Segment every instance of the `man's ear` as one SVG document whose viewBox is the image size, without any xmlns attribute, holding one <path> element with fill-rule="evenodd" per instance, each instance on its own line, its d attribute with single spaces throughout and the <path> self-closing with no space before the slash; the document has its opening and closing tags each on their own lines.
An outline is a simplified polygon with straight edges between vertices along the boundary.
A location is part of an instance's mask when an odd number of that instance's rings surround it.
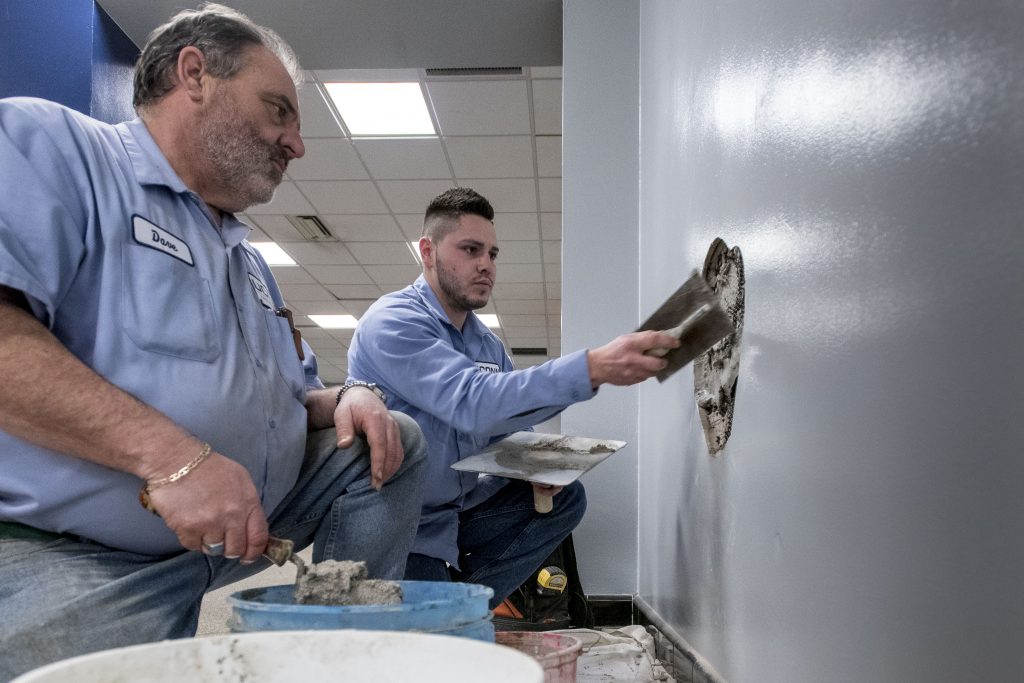
<svg viewBox="0 0 1024 683">
<path fill-rule="evenodd" d="M 205 55 L 196 46 L 188 46 L 179 51 L 175 72 L 178 82 L 190 99 L 196 102 L 203 101 L 203 87 L 209 76 L 205 66 Z"/>
<path fill-rule="evenodd" d="M 425 268 L 434 268 L 434 252 L 435 246 L 429 237 L 424 236 L 420 238 L 418 246 L 421 260 Z"/>
</svg>

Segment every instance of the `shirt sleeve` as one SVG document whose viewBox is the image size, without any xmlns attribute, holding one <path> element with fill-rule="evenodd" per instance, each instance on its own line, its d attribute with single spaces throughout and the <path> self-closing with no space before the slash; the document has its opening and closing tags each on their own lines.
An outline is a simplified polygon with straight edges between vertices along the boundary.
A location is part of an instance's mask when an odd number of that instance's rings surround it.
<svg viewBox="0 0 1024 683">
<path fill-rule="evenodd" d="M 489 436 L 503 434 L 527 428 L 556 414 L 569 405 L 593 397 L 585 350 L 527 369 L 496 372 L 481 371 L 472 360 L 452 346 L 447 331 L 438 320 L 409 303 L 391 302 L 387 306 L 371 308 L 361 321 L 350 350 L 350 374 L 356 379 L 374 381 L 383 386 L 385 392 L 397 394 L 409 404 L 440 419 L 460 432 Z M 502 369 L 512 367 L 506 357 Z"/>
<path fill-rule="evenodd" d="M 31 99 L 18 98 L 0 101 L 0 187 L 4 187 L 4 199 L 0 204 L 0 285 L 24 292 L 36 317 L 46 325 L 52 325 L 56 311 L 70 288 L 84 255 L 87 224 L 86 198 L 90 196 L 88 169 L 80 162 L 74 165 L 64 152 L 88 145 L 90 141 L 74 136 L 67 115 L 61 108 Z"/>
</svg>

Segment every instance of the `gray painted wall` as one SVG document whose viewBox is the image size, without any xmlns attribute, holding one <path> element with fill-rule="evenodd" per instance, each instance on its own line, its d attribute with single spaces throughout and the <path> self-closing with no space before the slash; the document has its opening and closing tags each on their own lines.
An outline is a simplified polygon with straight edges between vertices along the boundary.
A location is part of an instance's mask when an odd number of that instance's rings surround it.
<svg viewBox="0 0 1024 683">
<path fill-rule="evenodd" d="M 934 0 L 777 0 L 771 3 L 649 0 L 642 2 L 567 2 L 565 17 L 565 340 L 590 337 L 605 309 L 605 287 L 590 297 L 578 273 L 632 256 L 624 245 L 639 244 L 639 262 L 621 278 L 625 290 L 640 271 L 636 320 L 653 308 L 702 258 L 716 235 L 742 248 L 747 266 L 747 313 L 733 437 L 720 457 L 708 456 L 693 403 L 691 372 L 639 389 L 635 456 L 638 461 L 638 592 L 730 681 L 1018 681 L 1024 671 L 1024 409 L 1024 314 L 1024 9 L 1019 2 Z M 639 57 L 640 97 L 628 87 L 606 108 L 640 111 L 640 143 L 632 155 L 589 120 L 614 114 L 581 110 L 573 88 L 594 81 L 607 64 L 593 58 L 591 40 L 631 9 L 639 13 L 639 31 L 612 43 L 616 55 L 630 39 Z M 604 218 L 594 207 L 607 207 L 606 167 L 631 164 L 639 158 L 639 231 L 617 214 Z M 596 529 L 621 522 L 626 497 L 611 480 L 591 481 L 586 538 L 607 541 Z M 601 404 L 584 404 L 563 417 L 563 428 L 604 424 Z M 601 570 L 600 589 L 632 584 L 625 572 Z M 609 547 L 580 549 L 587 559 L 619 553 Z"/>
</svg>

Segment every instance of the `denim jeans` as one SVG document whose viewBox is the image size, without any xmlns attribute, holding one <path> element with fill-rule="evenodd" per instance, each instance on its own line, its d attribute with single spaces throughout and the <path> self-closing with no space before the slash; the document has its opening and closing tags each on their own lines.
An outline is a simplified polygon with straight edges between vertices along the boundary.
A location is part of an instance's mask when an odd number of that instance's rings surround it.
<svg viewBox="0 0 1024 683">
<path fill-rule="evenodd" d="M 104 546 L 79 538 L 65 536 L 44 540 L 0 537 L 0 682 L 53 661 L 100 650 L 195 635 L 201 601 L 206 592 L 248 577 L 270 566 L 264 557 L 252 565 L 187 551 L 165 556 L 140 555 Z M 392 413 L 399 422 L 406 457 L 400 470 L 377 492 L 371 486 L 367 443 L 359 438 L 348 450 L 337 449 L 334 429 L 310 433 L 302 469 L 294 489 L 268 518 L 271 534 L 295 541 L 296 550 L 314 544 L 313 559 L 364 559 L 373 578 L 401 578 L 418 522 L 426 466 L 424 441 L 416 423 L 402 414 Z"/>
<path fill-rule="evenodd" d="M 586 497 L 583 485 L 577 481 L 564 488 L 553 500 L 553 510 L 545 515 L 535 512 L 532 486 L 526 482 L 511 479 L 508 484 L 479 504 L 461 512 L 458 538 L 460 571 L 450 570 L 444 560 L 419 554 L 410 554 L 405 573 L 405 579 L 438 581 L 455 580 L 489 586 L 495 591 L 490 603 L 491 610 L 498 605 L 537 570 L 546 557 L 569 535 L 582 518 L 586 508 Z"/>
</svg>

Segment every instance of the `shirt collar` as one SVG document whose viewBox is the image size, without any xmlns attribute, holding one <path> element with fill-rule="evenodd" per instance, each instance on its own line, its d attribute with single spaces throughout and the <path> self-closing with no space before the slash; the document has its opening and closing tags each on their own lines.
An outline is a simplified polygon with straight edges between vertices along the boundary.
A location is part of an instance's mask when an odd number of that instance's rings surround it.
<svg viewBox="0 0 1024 683">
<path fill-rule="evenodd" d="M 201 203 L 201 199 L 190 190 L 176 173 L 140 118 L 119 124 L 117 128 L 138 182 L 143 185 L 161 185 L 178 194 L 189 194 Z M 225 246 L 232 247 L 240 244 L 251 231 L 250 227 L 228 212 L 222 212 L 220 234 Z"/>
</svg>

